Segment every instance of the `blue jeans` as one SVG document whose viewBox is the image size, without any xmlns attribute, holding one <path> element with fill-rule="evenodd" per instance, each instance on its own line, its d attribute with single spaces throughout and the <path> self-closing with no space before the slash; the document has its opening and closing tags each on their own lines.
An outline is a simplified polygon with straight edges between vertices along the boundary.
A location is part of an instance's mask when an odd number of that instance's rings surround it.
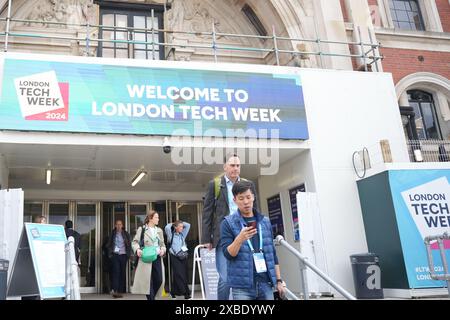
<svg viewBox="0 0 450 320">
<path fill-rule="evenodd" d="M 256 282 L 253 288 L 244 289 L 238 288 L 233 288 L 232 290 L 233 300 L 274 300 L 274 296 L 272 287 L 270 283 L 264 282 Z"/>
<path fill-rule="evenodd" d="M 230 288 L 227 283 L 227 261 L 219 245 L 216 248 L 216 268 L 219 274 L 219 278 L 217 290 L 217 299 L 220 300 L 230 300 Z"/>
</svg>

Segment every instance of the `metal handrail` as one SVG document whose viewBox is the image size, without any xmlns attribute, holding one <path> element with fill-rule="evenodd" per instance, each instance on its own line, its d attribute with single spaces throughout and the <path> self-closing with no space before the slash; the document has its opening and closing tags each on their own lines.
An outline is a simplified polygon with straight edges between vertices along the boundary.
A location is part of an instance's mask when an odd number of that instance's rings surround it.
<svg viewBox="0 0 450 320">
<path fill-rule="evenodd" d="M 300 298 L 295 295 L 288 287 L 285 287 L 285 294 L 289 301 L 290 300 L 300 300 Z"/>
<path fill-rule="evenodd" d="M 433 280 L 440 280 L 447 281 L 447 287 L 450 297 L 450 275 L 447 261 L 445 251 L 444 240 L 450 240 L 450 236 L 446 231 L 443 235 L 429 236 L 424 239 L 424 242 L 426 246 L 428 262 L 429 266 L 429 271 L 430 275 Z M 436 274 L 435 269 L 431 247 L 431 242 L 435 242 L 434 241 L 438 242 L 441 258 L 442 263 L 444 270 L 444 274 Z"/>
<path fill-rule="evenodd" d="M 203 286 L 203 282 L 201 266 L 201 259 L 199 251 L 202 248 L 208 248 L 208 244 L 201 244 L 197 246 L 196 246 L 194 250 L 193 263 L 193 272 L 192 279 L 191 296 L 193 300 L 194 298 L 195 284 L 196 270 L 196 266 L 198 266 L 199 272 L 199 276 L 200 284 L 202 299 L 205 300 L 205 294 Z"/>
<path fill-rule="evenodd" d="M 275 240 L 277 244 L 280 244 L 286 248 L 294 255 L 298 258 L 302 265 L 308 267 L 320 277 L 329 284 L 341 294 L 349 300 L 358 300 L 347 291 L 341 286 L 334 281 L 322 271 L 314 265 L 308 261 L 306 257 L 305 257 L 296 249 L 292 246 L 285 240 L 283 236 L 278 235 Z M 308 299 L 309 294 L 307 289 L 306 282 L 306 273 L 303 267 L 301 276 L 302 276 L 303 289 L 304 293 L 304 299 Z"/>
</svg>

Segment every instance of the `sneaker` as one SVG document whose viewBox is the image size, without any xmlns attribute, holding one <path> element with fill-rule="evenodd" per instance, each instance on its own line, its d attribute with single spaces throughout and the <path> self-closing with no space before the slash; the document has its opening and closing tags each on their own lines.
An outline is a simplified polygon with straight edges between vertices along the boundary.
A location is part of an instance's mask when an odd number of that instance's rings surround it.
<svg viewBox="0 0 450 320">
<path fill-rule="evenodd" d="M 171 298 L 176 299 L 176 295 L 175 295 L 171 293 L 170 294 Z"/>
<path fill-rule="evenodd" d="M 185 299 L 187 300 L 191 299 L 191 297 L 188 293 L 188 295 L 185 295 Z"/>
</svg>

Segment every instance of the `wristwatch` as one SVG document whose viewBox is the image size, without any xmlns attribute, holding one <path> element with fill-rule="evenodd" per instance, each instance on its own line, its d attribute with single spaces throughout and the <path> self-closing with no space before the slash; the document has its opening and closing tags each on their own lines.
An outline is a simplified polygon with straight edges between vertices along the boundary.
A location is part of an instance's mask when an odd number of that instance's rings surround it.
<svg viewBox="0 0 450 320">
<path fill-rule="evenodd" d="M 281 279 L 277 279 L 276 282 L 279 283 L 283 283 L 283 280 Z"/>
</svg>

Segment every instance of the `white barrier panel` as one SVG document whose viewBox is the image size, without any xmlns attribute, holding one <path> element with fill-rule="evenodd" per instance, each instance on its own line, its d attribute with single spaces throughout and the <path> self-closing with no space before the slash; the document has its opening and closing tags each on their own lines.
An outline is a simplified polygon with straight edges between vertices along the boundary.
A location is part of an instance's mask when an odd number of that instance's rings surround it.
<svg viewBox="0 0 450 320">
<path fill-rule="evenodd" d="M 9 276 L 11 273 L 11 267 L 18 247 L 19 239 L 23 226 L 24 193 L 22 189 L 10 189 L 8 190 L 0 190 L 0 259 L 4 259 L 9 260 L 10 267 L 8 271 Z"/>
</svg>

